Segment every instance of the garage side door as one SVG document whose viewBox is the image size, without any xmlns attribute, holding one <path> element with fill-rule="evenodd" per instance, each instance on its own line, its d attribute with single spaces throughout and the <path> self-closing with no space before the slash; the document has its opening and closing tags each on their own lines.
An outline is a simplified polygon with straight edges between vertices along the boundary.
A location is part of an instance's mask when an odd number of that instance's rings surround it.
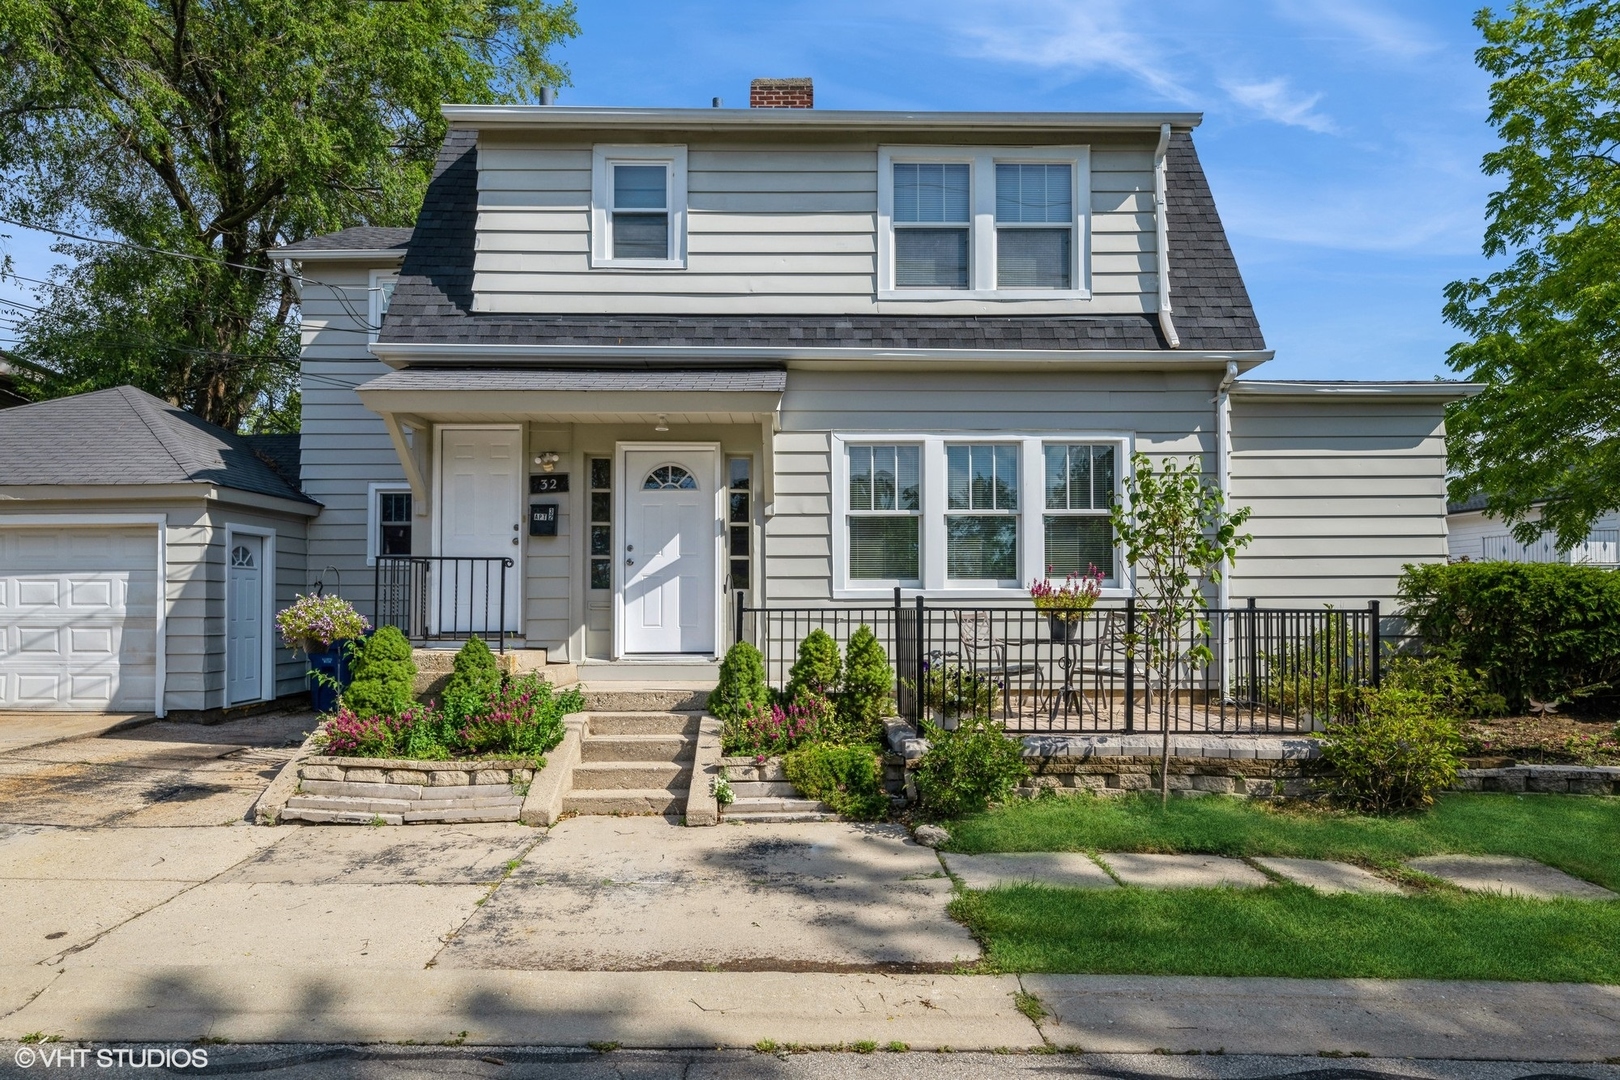
<svg viewBox="0 0 1620 1080">
<path fill-rule="evenodd" d="M 157 530 L 152 526 L 117 527 L 8 527 L 0 520 L 0 710 L 141 711 L 152 709 L 156 684 Z"/>
</svg>

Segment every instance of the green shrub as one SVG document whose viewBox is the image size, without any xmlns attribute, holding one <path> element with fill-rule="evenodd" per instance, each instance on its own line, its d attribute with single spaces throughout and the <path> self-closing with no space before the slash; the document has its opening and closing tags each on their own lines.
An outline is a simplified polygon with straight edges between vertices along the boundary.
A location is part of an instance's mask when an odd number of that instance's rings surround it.
<svg viewBox="0 0 1620 1080">
<path fill-rule="evenodd" d="M 1435 655 L 1422 657 L 1398 656 L 1389 660 L 1383 668 L 1381 684 L 1383 688 L 1413 691 L 1428 697 L 1437 712 L 1455 719 L 1469 719 L 1507 715 L 1507 704 L 1502 695 L 1489 690 L 1483 678 L 1444 656 Z"/>
<path fill-rule="evenodd" d="M 836 694 L 840 671 L 841 660 L 836 642 L 825 630 L 818 628 L 811 631 L 799 645 L 796 661 L 792 667 L 784 696 L 787 702 L 804 705 L 810 697 L 828 701 Z"/>
<path fill-rule="evenodd" d="M 412 659 L 412 646 L 399 629 L 392 626 L 384 626 L 369 637 L 350 644 L 350 666 L 352 680 L 342 699 L 343 704 L 359 716 L 397 716 L 414 707 L 414 685 L 417 669 Z"/>
<path fill-rule="evenodd" d="M 921 813 L 936 818 L 953 818 L 986 810 L 992 804 L 1008 801 L 1016 787 L 1030 775 L 1023 758 L 1021 742 L 1008 738 L 1001 725 L 984 717 L 966 717 L 955 731 L 947 731 L 928 723 L 923 729 L 931 747 L 918 763 L 915 774 Z"/>
<path fill-rule="evenodd" d="M 998 687 L 988 675 L 976 673 L 956 664 L 938 664 L 927 667 L 923 680 L 923 703 L 926 708 L 948 718 L 970 717 L 990 718 L 996 704 Z"/>
<path fill-rule="evenodd" d="M 1481 672 L 1490 690 L 1503 696 L 1511 709 L 1522 710 L 1531 697 L 1542 701 L 1573 700 L 1606 692 L 1612 696 L 1620 682 L 1620 575 L 1591 566 L 1494 562 L 1407 565 L 1398 589 L 1405 613 L 1431 653 L 1445 656 L 1467 670 Z"/>
<path fill-rule="evenodd" d="M 1418 691 L 1396 687 L 1363 690 L 1357 697 L 1357 717 L 1328 724 L 1322 742 L 1318 788 L 1341 806 L 1371 814 L 1423 808 L 1433 803 L 1435 795 L 1455 782 L 1463 744 L 1451 720 L 1437 709 L 1433 698 Z"/>
<path fill-rule="evenodd" d="M 501 674 L 495 656 L 481 638 L 471 637 L 458 651 L 453 662 L 453 671 L 444 688 L 441 704 L 445 713 L 455 717 L 469 717 L 485 711 L 501 687 Z"/>
<path fill-rule="evenodd" d="M 866 746 L 843 746 L 811 743 L 788 753 L 783 759 L 784 769 L 789 780 L 799 792 L 807 797 L 819 799 L 843 816 L 858 820 L 881 820 L 887 816 L 889 803 L 882 781 L 882 766 L 876 752 Z"/>
<path fill-rule="evenodd" d="M 734 720 L 763 711 L 768 712 L 771 704 L 769 689 L 766 682 L 762 655 L 754 646 L 746 642 L 737 642 L 726 653 L 721 666 L 716 687 L 709 697 L 708 713 L 721 720 Z"/>
<path fill-rule="evenodd" d="M 887 656 L 872 629 L 863 623 L 852 635 L 846 651 L 841 690 L 837 705 L 835 737 L 840 741 L 852 743 L 880 741 L 882 733 L 882 718 L 891 711 L 894 680 Z"/>
</svg>

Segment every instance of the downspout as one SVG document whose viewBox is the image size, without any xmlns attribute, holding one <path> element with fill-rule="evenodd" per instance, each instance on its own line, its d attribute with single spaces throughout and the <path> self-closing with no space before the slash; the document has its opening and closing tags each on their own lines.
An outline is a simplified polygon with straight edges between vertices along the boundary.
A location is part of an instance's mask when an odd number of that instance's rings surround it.
<svg viewBox="0 0 1620 1080">
<path fill-rule="evenodd" d="M 1158 319 L 1163 336 L 1169 348 L 1179 349 L 1180 341 L 1173 323 L 1170 295 L 1170 277 L 1168 247 L 1166 153 L 1171 136 L 1171 124 L 1161 124 L 1160 136 L 1154 155 L 1154 195 L 1156 238 L 1156 258 L 1158 289 Z"/>
<path fill-rule="evenodd" d="M 1238 375 L 1238 362 L 1229 359 L 1214 399 L 1216 430 L 1216 484 L 1225 506 L 1228 502 L 1230 483 L 1231 426 L 1230 388 Z M 1231 658 L 1235 643 L 1232 639 L 1234 627 L 1231 611 L 1230 574 L 1231 566 L 1222 566 L 1221 576 L 1217 586 L 1217 608 L 1222 629 L 1220 637 L 1222 654 L 1220 667 L 1222 701 L 1231 700 Z"/>
</svg>

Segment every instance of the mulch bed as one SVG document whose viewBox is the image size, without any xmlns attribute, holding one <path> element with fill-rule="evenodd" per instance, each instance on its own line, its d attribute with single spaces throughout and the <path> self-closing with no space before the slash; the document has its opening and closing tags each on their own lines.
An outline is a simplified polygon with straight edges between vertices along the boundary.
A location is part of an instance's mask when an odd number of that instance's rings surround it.
<svg viewBox="0 0 1620 1080">
<path fill-rule="evenodd" d="M 1518 716 L 1464 722 L 1462 729 L 1469 759 L 1465 764 L 1475 767 L 1500 767 L 1510 764 L 1567 764 L 1620 766 L 1620 729 L 1614 717 L 1577 717 L 1554 714 L 1545 716 Z"/>
</svg>

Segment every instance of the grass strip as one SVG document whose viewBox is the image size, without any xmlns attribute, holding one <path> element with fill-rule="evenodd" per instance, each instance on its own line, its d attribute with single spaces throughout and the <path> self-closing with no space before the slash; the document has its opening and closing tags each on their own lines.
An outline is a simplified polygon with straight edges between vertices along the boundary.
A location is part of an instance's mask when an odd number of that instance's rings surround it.
<svg viewBox="0 0 1620 1080">
<path fill-rule="evenodd" d="M 1281 885 L 1262 889 L 1074 890 L 1024 885 L 961 894 L 950 909 L 984 943 L 987 967 L 1006 972 L 1294 977 L 1299 978 L 1407 978 L 1620 983 L 1620 903 L 1530 900 L 1492 895 L 1459 895 L 1439 890 L 1418 896 L 1321 895 L 1301 886 Z"/>
<path fill-rule="evenodd" d="M 946 824 L 952 836 L 946 849 L 969 854 L 1026 851 L 1119 851 L 1320 858 L 1390 867 L 1415 856 L 1440 853 L 1513 855 L 1537 860 L 1620 892 L 1620 798 L 1551 795 L 1455 794 L 1444 796 L 1427 812 L 1379 818 L 1298 805 L 1279 806 L 1229 796 L 1174 801 L 1162 808 L 1156 795 L 1103 798 L 1080 795 L 1022 801 Z"/>
</svg>

